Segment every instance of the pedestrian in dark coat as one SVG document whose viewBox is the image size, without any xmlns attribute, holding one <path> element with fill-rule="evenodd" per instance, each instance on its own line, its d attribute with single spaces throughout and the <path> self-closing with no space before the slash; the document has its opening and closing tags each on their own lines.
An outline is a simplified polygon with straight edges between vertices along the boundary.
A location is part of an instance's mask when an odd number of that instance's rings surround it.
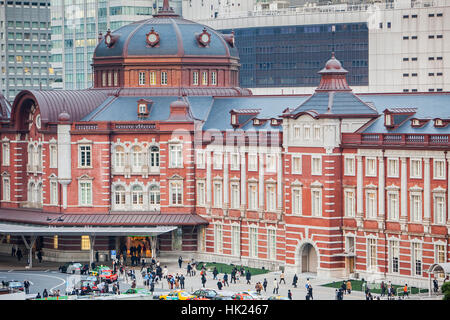
<svg viewBox="0 0 450 320">
<path fill-rule="evenodd" d="M 181 289 L 184 289 L 185 287 L 185 279 L 184 275 L 180 275 L 179 280 Z"/>
<path fill-rule="evenodd" d="M 42 297 L 43 295 L 43 298 L 47 298 L 48 297 L 48 293 L 46 289 L 44 289 L 43 293 Z"/>
<path fill-rule="evenodd" d="M 179 268 L 183 267 L 182 266 L 182 264 L 183 260 L 181 256 L 179 256 L 178 260 Z"/>
<path fill-rule="evenodd" d="M 264 291 L 266 292 L 267 285 L 268 283 L 266 278 L 264 278 L 263 285 Z"/>
<path fill-rule="evenodd" d="M 213 279 L 216 280 L 217 278 L 218 273 L 219 273 L 216 267 L 214 267 L 213 274 Z"/>
<path fill-rule="evenodd" d="M 313 300 L 313 290 L 311 285 L 309 285 L 308 290 L 309 299 L 312 300 Z"/>
<path fill-rule="evenodd" d="M 252 284 L 250 282 L 251 278 L 251 274 L 249 270 L 247 270 L 246 275 L 247 284 Z"/>
<path fill-rule="evenodd" d="M 40 249 L 37 253 L 37 255 L 39 263 L 43 262 L 42 261 L 42 253 Z"/>
<path fill-rule="evenodd" d="M 228 275 L 225 271 L 224 277 L 223 275 L 223 280 L 224 286 L 227 285 L 225 286 L 229 286 L 228 281 Z"/>
<path fill-rule="evenodd" d="M 95 256 L 96 261 L 98 264 L 99 260 L 99 255 L 98 251 L 96 251 Z"/>
<path fill-rule="evenodd" d="M 205 284 L 207 280 L 206 281 L 206 277 L 204 273 L 203 273 L 201 277 L 201 281 L 204 288 L 205 288 Z"/>
<path fill-rule="evenodd" d="M 288 290 L 288 296 L 289 300 L 292 300 L 292 294 L 290 290 Z"/>
<path fill-rule="evenodd" d="M 222 281 L 221 283 L 220 278 L 218 282 L 217 281 L 217 286 L 219 290 L 221 290 L 223 286 Z"/>
<path fill-rule="evenodd" d="M 16 255 L 18 259 L 18 261 L 20 261 L 22 257 L 22 253 L 20 248 L 18 249 L 17 250 Z"/>
<path fill-rule="evenodd" d="M 295 274 L 293 278 L 293 283 L 291 284 L 295 287 L 293 288 L 297 288 L 297 284 L 298 278 L 296 274 Z"/>
</svg>

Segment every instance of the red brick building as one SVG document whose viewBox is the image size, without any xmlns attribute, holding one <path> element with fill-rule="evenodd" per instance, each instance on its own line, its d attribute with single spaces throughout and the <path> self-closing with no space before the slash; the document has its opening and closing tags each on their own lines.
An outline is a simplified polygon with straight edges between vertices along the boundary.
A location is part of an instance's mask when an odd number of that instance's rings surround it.
<svg viewBox="0 0 450 320">
<path fill-rule="evenodd" d="M 151 19 L 132 23 L 102 37 L 96 49 L 93 62 L 95 88 L 78 91 L 22 91 L 10 107 L 3 99 L 0 138 L 2 142 L 0 222 L 52 226 L 97 226 L 124 227 L 177 226 L 177 230 L 157 237 L 154 247 L 146 237 L 98 237 L 94 249 L 102 252 L 142 244 L 162 254 L 188 254 L 202 260 L 233 262 L 274 269 L 282 266 L 297 273 L 311 272 L 326 276 L 375 275 L 391 278 L 425 279 L 430 264 L 447 261 L 449 250 L 449 162 L 447 158 L 450 93 L 366 94 L 354 95 L 346 80 L 347 72 L 333 55 L 320 72 L 321 81 L 314 94 L 307 96 L 255 96 L 238 85 L 239 57 L 232 35 L 225 35 L 177 16 L 165 5 L 162 11 Z M 44 259 L 62 260 L 85 258 L 90 241 L 81 235 L 68 237 L 41 237 L 36 246 L 43 249 Z M 0 249 L 5 251 L 22 240 L 16 237 L 4 237 Z"/>
</svg>

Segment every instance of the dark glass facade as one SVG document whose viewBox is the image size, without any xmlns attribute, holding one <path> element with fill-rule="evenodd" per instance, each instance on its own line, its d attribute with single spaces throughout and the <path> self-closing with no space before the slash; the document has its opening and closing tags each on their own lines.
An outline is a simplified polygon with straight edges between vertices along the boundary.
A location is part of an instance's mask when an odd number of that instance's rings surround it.
<svg viewBox="0 0 450 320">
<path fill-rule="evenodd" d="M 291 26 L 263 27 L 235 29 L 235 40 L 241 60 L 240 81 L 240 86 L 249 88 L 268 87 L 313 87 L 319 85 L 320 77 L 317 72 L 321 70 L 331 55 L 333 44 L 336 57 L 349 72 L 347 79 L 351 86 L 368 86 L 368 29 L 366 23 L 345 23 L 336 25 L 333 37 L 332 24 Z M 224 33 L 231 33 L 232 30 L 219 30 Z"/>
</svg>

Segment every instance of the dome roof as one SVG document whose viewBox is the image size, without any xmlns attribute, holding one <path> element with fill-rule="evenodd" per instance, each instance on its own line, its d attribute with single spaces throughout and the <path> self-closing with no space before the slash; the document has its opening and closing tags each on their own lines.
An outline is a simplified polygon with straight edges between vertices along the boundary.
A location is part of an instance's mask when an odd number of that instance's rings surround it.
<svg viewBox="0 0 450 320">
<path fill-rule="evenodd" d="M 136 22 L 126 25 L 110 33 L 114 42 L 113 46 L 108 47 L 105 42 L 105 35 L 97 46 L 94 53 L 94 58 L 120 58 L 133 57 L 162 56 L 184 57 L 187 56 L 203 56 L 233 58 L 239 59 L 238 50 L 227 41 L 222 34 L 208 27 L 182 18 L 176 15 L 160 15 L 156 15 L 149 19 Z M 147 42 L 146 35 L 153 29 L 159 36 L 159 43 L 154 46 L 150 46 Z M 200 45 L 196 37 L 205 31 L 210 34 L 211 38 L 210 43 L 206 46 Z"/>
</svg>

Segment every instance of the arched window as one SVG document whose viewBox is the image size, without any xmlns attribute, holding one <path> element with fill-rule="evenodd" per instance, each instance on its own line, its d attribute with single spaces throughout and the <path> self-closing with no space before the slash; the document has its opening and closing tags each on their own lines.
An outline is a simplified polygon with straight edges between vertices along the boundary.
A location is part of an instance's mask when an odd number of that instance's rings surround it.
<svg viewBox="0 0 450 320">
<path fill-rule="evenodd" d="M 28 191 L 28 202 L 30 203 L 34 203 L 36 202 L 35 195 L 35 186 L 34 182 L 30 182 L 29 184 Z"/>
<path fill-rule="evenodd" d="M 142 156 L 143 158 L 142 152 L 142 148 L 138 146 L 134 146 L 132 149 L 132 166 L 135 167 L 141 167 L 142 165 Z"/>
<path fill-rule="evenodd" d="M 114 161 L 115 167 L 117 167 L 119 168 L 124 166 L 125 162 L 125 155 L 124 148 L 121 146 L 117 146 L 116 148 L 115 146 Z"/>
<path fill-rule="evenodd" d="M 39 166 L 38 167 L 38 171 L 41 171 L 42 163 L 42 147 L 40 144 L 37 148 L 36 157 L 35 165 Z"/>
<path fill-rule="evenodd" d="M 137 185 L 136 185 L 132 187 L 132 204 L 135 205 L 143 205 L 143 190 L 141 186 Z"/>
<path fill-rule="evenodd" d="M 152 146 L 150 149 L 150 168 L 159 168 L 159 147 L 155 146 Z"/>
<path fill-rule="evenodd" d="M 125 205 L 126 201 L 125 194 L 125 189 L 124 187 L 119 185 L 120 186 L 116 186 L 114 191 L 115 195 L 115 205 L 119 206 L 121 205 Z"/>
<path fill-rule="evenodd" d="M 32 169 L 33 171 L 34 159 L 34 145 L 29 145 L 28 150 L 28 165 L 31 171 Z"/>
<path fill-rule="evenodd" d="M 155 185 L 154 185 L 150 187 L 150 198 L 149 196 L 150 204 L 151 206 L 155 206 L 160 204 L 160 190 L 159 186 Z"/>
<path fill-rule="evenodd" d="M 43 192 L 42 183 L 40 183 L 37 185 L 36 192 L 36 205 L 40 207 L 42 207 L 43 203 L 42 190 Z"/>
</svg>

